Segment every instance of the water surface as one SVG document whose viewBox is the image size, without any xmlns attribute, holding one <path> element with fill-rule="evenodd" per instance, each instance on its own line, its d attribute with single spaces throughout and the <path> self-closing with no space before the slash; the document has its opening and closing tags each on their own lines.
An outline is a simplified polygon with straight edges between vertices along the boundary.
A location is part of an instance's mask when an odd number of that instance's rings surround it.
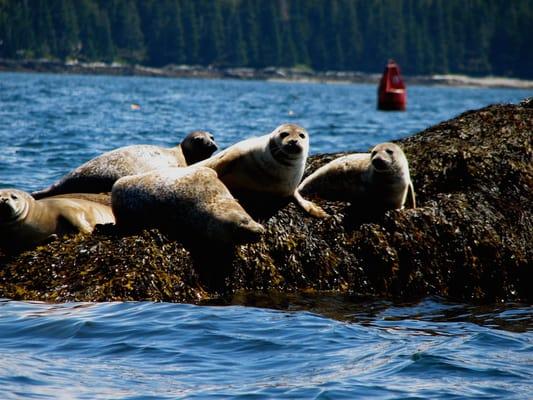
<svg viewBox="0 0 533 400">
<path fill-rule="evenodd" d="M 363 301 L 333 296 L 303 297 L 289 296 L 283 299 L 259 299 L 253 303 L 270 308 L 149 303 L 83 303 L 51 304 L 0 300 L 0 399 L 111 399 L 240 398 L 351 399 L 358 398 L 463 399 L 531 398 L 533 391 L 533 311 L 531 306 L 511 304 L 483 307 L 449 303 L 441 299 L 427 299 L 419 304 L 397 305 L 381 301 Z M 26 190 L 43 188 L 70 170 L 102 152 L 124 145 L 143 143 L 173 146 L 191 129 L 211 129 L 222 148 L 246 137 L 267 133 L 284 121 L 299 123 L 310 131 L 312 153 L 364 150 L 379 142 L 405 137 L 464 111 L 494 103 L 517 102 L 533 93 L 523 90 L 410 87 L 407 113 L 387 113 L 375 111 L 375 87 L 371 85 L 308 84 L 90 76 L 0 73 L 0 187 L 14 187 Z M 131 103 L 141 104 L 141 110 L 131 110 Z"/>
</svg>

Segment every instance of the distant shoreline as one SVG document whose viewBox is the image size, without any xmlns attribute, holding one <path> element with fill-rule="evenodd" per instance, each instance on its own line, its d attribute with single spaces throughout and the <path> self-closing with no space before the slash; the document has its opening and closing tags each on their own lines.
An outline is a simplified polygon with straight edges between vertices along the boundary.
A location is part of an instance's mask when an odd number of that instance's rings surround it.
<svg viewBox="0 0 533 400">
<path fill-rule="evenodd" d="M 315 71 L 299 68 L 268 67 L 259 69 L 249 68 L 237 68 L 205 66 L 171 65 L 160 68 L 115 63 L 109 64 L 101 62 L 88 63 L 84 62 L 65 62 L 46 60 L 16 60 L 0 59 L 0 72 L 27 72 L 50 73 L 85 74 L 104 75 L 165 77 L 176 78 L 221 79 L 259 80 L 283 82 L 342 83 L 368 83 L 377 84 L 381 76 L 380 72 L 375 74 L 352 71 Z M 461 75 L 441 74 L 426 76 L 403 76 L 407 85 L 415 85 L 502 88 L 527 89 L 533 89 L 533 81 L 500 77 L 472 77 Z"/>
</svg>

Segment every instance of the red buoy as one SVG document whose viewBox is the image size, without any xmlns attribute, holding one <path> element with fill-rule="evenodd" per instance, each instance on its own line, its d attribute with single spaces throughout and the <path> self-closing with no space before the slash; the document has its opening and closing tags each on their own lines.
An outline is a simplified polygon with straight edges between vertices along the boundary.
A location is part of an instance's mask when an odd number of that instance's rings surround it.
<svg viewBox="0 0 533 400">
<path fill-rule="evenodd" d="M 378 103 L 377 107 L 379 110 L 396 111 L 405 111 L 406 107 L 407 97 L 406 88 L 400 74 L 400 68 L 393 60 L 389 60 L 381 79 L 378 90 Z"/>
</svg>

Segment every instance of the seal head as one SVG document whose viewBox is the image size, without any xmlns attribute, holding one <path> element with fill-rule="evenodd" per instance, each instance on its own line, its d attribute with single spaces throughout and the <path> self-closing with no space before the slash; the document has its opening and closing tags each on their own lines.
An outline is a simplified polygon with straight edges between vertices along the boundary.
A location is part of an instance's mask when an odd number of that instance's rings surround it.
<svg viewBox="0 0 533 400">
<path fill-rule="evenodd" d="M 309 140 L 307 131 L 303 128 L 294 124 L 283 124 L 275 129 L 270 135 L 269 144 L 269 149 L 273 158 L 280 163 L 289 167 L 301 163 L 302 159 L 304 166 L 309 148 Z"/>
<path fill-rule="evenodd" d="M 209 132 L 200 130 L 196 130 L 188 134 L 180 144 L 187 165 L 190 165 L 208 158 L 215 152 L 218 148 L 213 135 Z"/>
<path fill-rule="evenodd" d="M 24 192 L 14 189 L 5 189 L 0 191 L 0 226 L 8 225 L 16 222 L 21 219 L 23 219 L 28 212 L 29 204 L 33 199 Z"/>
<path fill-rule="evenodd" d="M 376 145 L 371 152 L 371 163 L 376 173 L 381 174 L 389 173 L 390 174 L 396 174 L 401 173 L 407 169 L 407 161 L 401 149 L 396 144 L 386 142 Z"/>
</svg>

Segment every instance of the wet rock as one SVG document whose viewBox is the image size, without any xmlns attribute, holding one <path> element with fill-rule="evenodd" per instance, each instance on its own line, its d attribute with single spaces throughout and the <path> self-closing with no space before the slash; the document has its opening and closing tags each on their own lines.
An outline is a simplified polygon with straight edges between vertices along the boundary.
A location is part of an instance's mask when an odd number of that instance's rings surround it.
<svg viewBox="0 0 533 400">
<path fill-rule="evenodd" d="M 186 247 L 154 230 L 125 236 L 111 227 L 102 227 L 92 236 L 79 235 L 61 238 L 47 245 L 11 258 L 0 255 L 0 297 L 54 301 L 154 300 L 159 301 L 194 302 L 215 298 L 224 301 L 250 298 L 249 293 L 343 293 L 360 296 L 375 296 L 398 300 L 413 300 L 429 295 L 437 295 L 456 300 L 477 302 L 520 301 L 532 303 L 530 286 L 533 261 L 533 142 L 533 110 L 527 101 L 519 105 L 495 105 L 476 111 L 470 111 L 399 142 L 408 157 L 419 207 L 415 209 L 395 210 L 375 217 L 357 213 L 357 208 L 344 203 L 318 201 L 333 217 L 322 221 L 308 216 L 292 203 L 278 202 L 273 210 L 258 212 L 253 216 L 266 226 L 267 232 L 259 242 L 234 248 L 214 248 L 205 242 Z M 307 174 L 341 154 L 327 154 L 310 157 Z"/>
</svg>

